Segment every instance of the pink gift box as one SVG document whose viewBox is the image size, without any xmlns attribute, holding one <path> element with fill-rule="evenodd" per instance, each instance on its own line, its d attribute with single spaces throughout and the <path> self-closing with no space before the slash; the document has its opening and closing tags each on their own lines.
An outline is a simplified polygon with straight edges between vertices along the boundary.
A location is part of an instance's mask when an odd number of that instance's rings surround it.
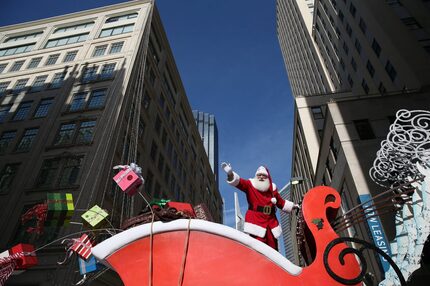
<svg viewBox="0 0 430 286">
<path fill-rule="evenodd" d="M 127 194 L 131 196 L 135 194 L 137 192 L 138 188 L 142 183 L 142 181 L 140 177 L 132 170 L 129 168 L 127 168 L 122 170 L 117 174 L 115 175 L 114 180 L 123 191 Z"/>
</svg>

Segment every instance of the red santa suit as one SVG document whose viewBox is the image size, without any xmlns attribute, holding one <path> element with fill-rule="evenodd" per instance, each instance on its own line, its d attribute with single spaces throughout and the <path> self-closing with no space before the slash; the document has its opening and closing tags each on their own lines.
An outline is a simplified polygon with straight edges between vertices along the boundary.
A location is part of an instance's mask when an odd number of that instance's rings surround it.
<svg viewBox="0 0 430 286">
<path fill-rule="evenodd" d="M 295 203 L 283 199 L 278 192 L 275 184 L 271 180 L 268 170 L 264 167 L 260 167 L 256 174 L 263 168 L 267 171 L 268 178 L 270 183 L 269 188 L 265 191 L 257 190 L 257 179 L 253 178 L 246 180 L 241 178 L 237 173 L 233 172 L 233 179 L 226 182 L 246 193 L 248 205 L 248 210 L 245 215 L 244 232 L 250 234 L 259 240 L 264 242 L 273 248 L 277 250 L 277 239 L 282 233 L 281 227 L 276 217 L 276 206 L 286 212 L 291 212 Z M 271 233 L 266 233 L 268 231 Z"/>
</svg>

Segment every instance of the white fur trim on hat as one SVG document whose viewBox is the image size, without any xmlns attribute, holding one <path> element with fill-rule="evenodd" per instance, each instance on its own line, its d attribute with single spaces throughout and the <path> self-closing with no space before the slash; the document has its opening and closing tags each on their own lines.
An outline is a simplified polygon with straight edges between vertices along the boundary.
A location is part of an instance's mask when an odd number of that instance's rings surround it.
<svg viewBox="0 0 430 286">
<path fill-rule="evenodd" d="M 291 212 L 293 208 L 294 204 L 293 202 L 287 200 L 286 199 L 283 207 L 282 210 L 286 212 Z"/>
<path fill-rule="evenodd" d="M 268 176 L 268 173 L 265 167 L 264 166 L 260 166 L 260 168 L 259 166 L 255 174 L 256 177 L 258 174 L 263 174 L 267 176 Z"/>
<path fill-rule="evenodd" d="M 266 232 L 266 228 L 247 222 L 245 222 L 244 225 L 244 232 L 250 234 L 263 238 L 265 236 Z"/>
<path fill-rule="evenodd" d="M 271 229 L 271 231 L 275 238 L 278 238 L 280 235 L 281 237 L 282 231 L 281 225 L 279 225 L 276 227 Z"/>
</svg>

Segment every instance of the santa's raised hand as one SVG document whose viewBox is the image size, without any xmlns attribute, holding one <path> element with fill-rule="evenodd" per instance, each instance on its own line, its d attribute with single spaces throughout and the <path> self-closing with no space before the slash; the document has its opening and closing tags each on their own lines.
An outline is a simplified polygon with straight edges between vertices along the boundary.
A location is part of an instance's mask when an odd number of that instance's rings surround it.
<svg viewBox="0 0 430 286">
<path fill-rule="evenodd" d="M 227 175 L 231 175 L 233 174 L 233 170 L 230 164 L 231 163 L 222 162 L 221 165 L 221 167 Z"/>
</svg>

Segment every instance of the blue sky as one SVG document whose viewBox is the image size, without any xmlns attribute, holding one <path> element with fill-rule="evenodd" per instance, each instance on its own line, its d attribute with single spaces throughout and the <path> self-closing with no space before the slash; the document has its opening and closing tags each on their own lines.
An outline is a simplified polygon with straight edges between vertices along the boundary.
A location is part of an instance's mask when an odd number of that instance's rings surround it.
<svg viewBox="0 0 430 286">
<path fill-rule="evenodd" d="M 219 133 L 219 160 L 231 162 L 235 171 L 245 178 L 252 177 L 259 165 L 267 165 L 275 182 L 280 188 L 289 181 L 291 165 L 293 114 L 293 102 L 285 69 L 276 34 L 276 0 L 270 0 L 175 0 L 156 0 L 157 4 L 191 107 L 215 115 Z M 0 26 L 30 21 L 117 3 L 125 1 L 103 0 L 3 0 Z M 224 173 L 220 170 L 220 191 L 225 200 L 227 213 L 225 224 L 232 226 L 234 221 L 232 209 L 234 205 L 233 193 L 235 189 L 226 184 Z M 244 210 L 247 206 L 245 196 L 239 193 L 241 205 Z"/>
</svg>

